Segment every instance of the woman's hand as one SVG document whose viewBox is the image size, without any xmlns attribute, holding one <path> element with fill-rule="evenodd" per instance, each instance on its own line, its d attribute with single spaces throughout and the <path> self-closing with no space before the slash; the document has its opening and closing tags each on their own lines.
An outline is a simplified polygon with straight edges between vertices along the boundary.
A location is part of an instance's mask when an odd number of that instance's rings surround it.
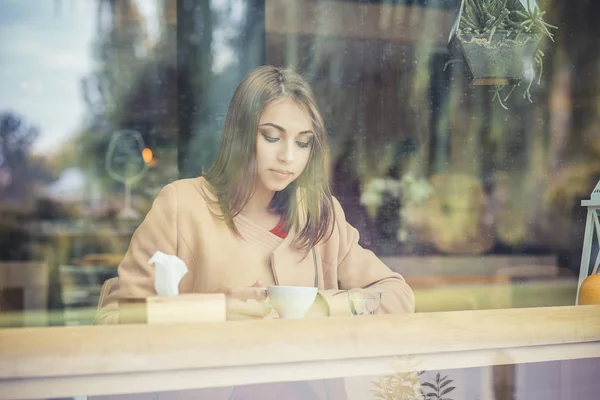
<svg viewBox="0 0 600 400">
<path fill-rule="evenodd" d="M 273 309 L 269 304 L 263 301 L 267 299 L 267 294 L 266 289 L 261 281 L 256 281 L 252 286 L 244 287 L 229 288 L 225 290 L 227 310 L 227 320 L 262 319 L 269 315 Z"/>
</svg>

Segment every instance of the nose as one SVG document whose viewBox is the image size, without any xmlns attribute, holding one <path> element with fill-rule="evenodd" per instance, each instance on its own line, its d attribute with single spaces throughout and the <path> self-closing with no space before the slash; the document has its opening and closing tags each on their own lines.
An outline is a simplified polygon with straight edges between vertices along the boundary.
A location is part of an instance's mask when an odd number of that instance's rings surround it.
<svg viewBox="0 0 600 400">
<path fill-rule="evenodd" d="M 294 160 L 294 152 L 293 141 L 285 141 L 281 140 L 282 144 L 277 156 L 278 161 L 289 164 L 293 162 Z"/>
</svg>

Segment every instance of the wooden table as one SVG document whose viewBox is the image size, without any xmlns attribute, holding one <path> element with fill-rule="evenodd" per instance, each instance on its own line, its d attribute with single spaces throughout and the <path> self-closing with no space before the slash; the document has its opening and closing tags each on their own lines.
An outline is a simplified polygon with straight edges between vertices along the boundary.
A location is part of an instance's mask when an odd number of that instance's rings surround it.
<svg viewBox="0 0 600 400">
<path fill-rule="evenodd" d="M 137 393 L 214 387 L 266 382 L 275 382 L 386 374 L 414 369 L 431 370 L 563 360 L 600 358 L 600 306 L 557 307 L 449 312 L 389 316 L 231 322 L 175 325 L 131 325 L 0 329 L 0 397 L 29 399 L 88 395 Z"/>
</svg>

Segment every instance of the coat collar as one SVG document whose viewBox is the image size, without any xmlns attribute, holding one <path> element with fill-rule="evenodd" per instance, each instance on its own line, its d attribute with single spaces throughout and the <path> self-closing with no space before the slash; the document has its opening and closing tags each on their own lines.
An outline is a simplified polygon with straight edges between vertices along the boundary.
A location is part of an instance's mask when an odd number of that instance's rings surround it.
<svg viewBox="0 0 600 400">
<path fill-rule="evenodd" d="M 298 236 L 298 229 L 292 229 L 284 239 L 277 236 L 255 223 L 250 219 L 241 214 L 239 214 L 233 218 L 233 222 L 243 238 L 259 245 L 266 247 L 271 253 L 270 258 L 270 262 L 275 282 L 277 285 L 288 286 L 314 286 L 315 274 L 315 267 L 312 253 L 296 249 L 292 244 L 293 240 Z M 306 223 L 306 208 L 304 202 L 304 192 L 299 188 L 297 193 L 299 216 L 299 225 L 302 226 Z M 205 179 L 201 177 L 198 181 L 199 185 L 207 189 L 208 194 L 212 196 Z"/>
<path fill-rule="evenodd" d="M 317 270 L 311 251 L 299 250 L 292 245 L 293 241 L 298 235 L 299 231 L 298 227 L 289 231 L 287 237 L 276 247 L 271 256 L 271 264 L 276 283 L 285 286 L 306 286 L 310 287 L 314 286 Z M 299 221 L 299 226 L 304 226 L 307 221 L 305 199 L 305 191 L 299 188 L 296 193 Z"/>
<path fill-rule="evenodd" d="M 271 265 L 276 284 L 284 286 L 306 286 L 310 287 L 314 286 L 315 276 L 316 270 L 311 252 L 296 249 L 292 243 L 296 235 L 290 233 L 275 249 L 271 255 Z"/>
</svg>

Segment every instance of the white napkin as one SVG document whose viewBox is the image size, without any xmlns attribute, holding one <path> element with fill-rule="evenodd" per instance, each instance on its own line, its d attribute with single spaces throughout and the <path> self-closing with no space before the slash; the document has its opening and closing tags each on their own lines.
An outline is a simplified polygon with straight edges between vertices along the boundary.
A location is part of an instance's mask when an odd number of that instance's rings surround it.
<svg viewBox="0 0 600 400">
<path fill-rule="evenodd" d="M 147 261 L 155 266 L 155 288 L 158 296 L 177 296 L 179 293 L 178 287 L 179 283 L 188 270 L 185 264 L 181 259 L 174 255 L 169 255 L 157 250 L 156 253 Z"/>
</svg>

